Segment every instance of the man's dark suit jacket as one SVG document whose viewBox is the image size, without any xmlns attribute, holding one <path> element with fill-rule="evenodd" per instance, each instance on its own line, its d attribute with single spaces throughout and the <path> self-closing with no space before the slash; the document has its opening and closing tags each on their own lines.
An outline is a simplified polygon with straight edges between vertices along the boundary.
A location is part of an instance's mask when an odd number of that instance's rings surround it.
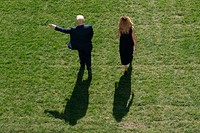
<svg viewBox="0 0 200 133">
<path fill-rule="evenodd" d="M 92 41 L 93 33 L 93 29 L 91 25 L 78 25 L 80 26 L 69 28 L 64 28 L 57 26 L 56 25 L 55 30 L 68 34 L 70 34 L 70 40 L 72 47 L 72 49 L 78 50 L 91 51 L 92 49 Z"/>
</svg>

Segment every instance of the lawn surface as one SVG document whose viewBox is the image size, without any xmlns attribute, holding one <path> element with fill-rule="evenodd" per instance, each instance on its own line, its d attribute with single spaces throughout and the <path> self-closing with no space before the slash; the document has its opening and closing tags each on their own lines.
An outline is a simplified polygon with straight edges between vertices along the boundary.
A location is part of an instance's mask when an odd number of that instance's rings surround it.
<svg viewBox="0 0 200 133">
<path fill-rule="evenodd" d="M 195 133 L 200 132 L 200 16 L 200 4 L 199 0 L 148 0 L 98 0 L 62 0 L 58 1 L 48 0 L 9 0 L 5 1 L 1 0 L 0 5 L 0 92 L 0 132 L 82 132 L 103 132 L 107 133 L 116 132 L 120 133 L 125 132 L 184 132 Z M 92 24 L 94 30 L 92 60 L 93 75 L 92 79 L 87 79 L 87 71 L 79 70 L 79 62 L 77 52 L 68 49 L 66 44 L 69 40 L 69 36 L 52 30 L 48 26 L 49 22 L 65 27 L 71 27 L 76 25 L 75 18 L 78 14 L 84 15 L 87 24 Z M 131 67 L 129 67 L 129 75 L 123 77 L 123 68 L 120 63 L 119 52 L 119 41 L 117 32 L 119 17 L 123 15 L 129 15 L 134 23 L 136 37 L 138 46 L 138 50 L 134 55 L 134 60 Z"/>
</svg>

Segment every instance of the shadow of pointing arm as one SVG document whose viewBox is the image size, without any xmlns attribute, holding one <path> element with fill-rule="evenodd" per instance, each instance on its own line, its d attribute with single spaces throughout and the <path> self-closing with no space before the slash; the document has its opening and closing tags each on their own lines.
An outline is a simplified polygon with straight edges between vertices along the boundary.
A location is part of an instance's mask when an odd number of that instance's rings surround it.
<svg viewBox="0 0 200 133">
<path fill-rule="evenodd" d="M 44 112 L 45 114 L 49 114 L 56 118 L 60 119 L 64 119 L 65 118 L 64 114 L 60 113 L 57 111 L 45 110 Z"/>
</svg>

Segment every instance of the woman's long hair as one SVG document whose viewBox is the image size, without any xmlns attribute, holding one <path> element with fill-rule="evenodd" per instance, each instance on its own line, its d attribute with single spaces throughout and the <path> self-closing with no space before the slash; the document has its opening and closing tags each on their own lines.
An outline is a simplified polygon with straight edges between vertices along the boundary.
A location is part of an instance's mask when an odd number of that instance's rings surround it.
<svg viewBox="0 0 200 133">
<path fill-rule="evenodd" d="M 120 32 L 120 33 L 124 34 L 128 34 L 131 28 L 133 28 L 133 24 L 131 20 L 128 16 L 123 16 L 121 17 L 120 18 L 118 28 L 118 29 Z"/>
</svg>

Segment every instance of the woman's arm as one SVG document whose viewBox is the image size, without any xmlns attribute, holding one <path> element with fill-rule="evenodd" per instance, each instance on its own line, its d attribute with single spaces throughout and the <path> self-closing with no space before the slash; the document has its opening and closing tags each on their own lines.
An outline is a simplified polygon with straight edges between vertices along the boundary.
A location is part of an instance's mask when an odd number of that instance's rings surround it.
<svg viewBox="0 0 200 133">
<path fill-rule="evenodd" d="M 121 33 L 118 28 L 118 36 L 120 39 Z"/>
<path fill-rule="evenodd" d="M 137 51 L 138 47 L 137 46 L 136 39 L 134 33 L 134 28 L 132 31 L 132 39 L 134 43 L 134 51 Z"/>
</svg>

